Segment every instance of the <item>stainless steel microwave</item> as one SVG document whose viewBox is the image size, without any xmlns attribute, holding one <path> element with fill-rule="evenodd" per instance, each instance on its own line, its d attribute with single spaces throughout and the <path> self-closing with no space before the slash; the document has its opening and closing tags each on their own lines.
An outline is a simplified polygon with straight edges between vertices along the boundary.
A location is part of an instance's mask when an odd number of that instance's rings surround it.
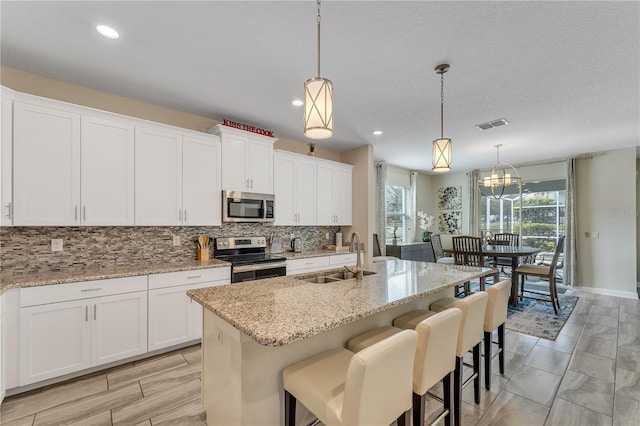
<svg viewBox="0 0 640 426">
<path fill-rule="evenodd" d="M 259 222 L 268 223 L 274 221 L 274 205 L 275 197 L 271 194 L 264 194 L 223 190 L 222 193 L 222 222 Z"/>
</svg>

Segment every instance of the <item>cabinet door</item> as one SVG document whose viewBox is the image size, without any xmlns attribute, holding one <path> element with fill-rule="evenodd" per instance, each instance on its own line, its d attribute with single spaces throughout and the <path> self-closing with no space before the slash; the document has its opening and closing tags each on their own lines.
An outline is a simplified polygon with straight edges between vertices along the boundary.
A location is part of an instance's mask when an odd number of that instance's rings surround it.
<svg viewBox="0 0 640 426">
<path fill-rule="evenodd" d="M 234 135 L 225 135 L 223 136 L 222 149 L 222 156 L 224 159 L 222 166 L 222 189 L 246 191 L 250 189 L 249 184 L 249 177 L 247 176 L 246 163 L 248 149 L 248 139 Z"/>
<path fill-rule="evenodd" d="M 127 358 L 147 352 L 147 291 L 136 292 L 90 299 L 89 314 L 92 326 L 91 339 L 91 350 L 92 366 L 103 364 Z"/>
<path fill-rule="evenodd" d="M 297 225 L 316 225 L 317 221 L 316 192 L 316 163 L 311 161 L 297 160 L 296 163 L 294 184 L 295 182 L 295 210 L 297 214 Z"/>
<path fill-rule="evenodd" d="M 352 170 L 337 168 L 334 171 L 333 187 L 334 201 L 334 212 L 336 220 L 336 224 L 341 225 L 352 225 Z"/>
<path fill-rule="evenodd" d="M 83 116 L 81 122 L 81 223 L 85 225 L 134 225 L 134 129 L 132 125 L 90 117 Z"/>
<path fill-rule="evenodd" d="M 14 225 L 36 226 L 41 225 L 63 226 L 79 224 L 80 190 L 80 115 L 60 110 L 18 102 L 14 102 L 14 142 L 13 146 L 14 160 L 13 168 L 14 178 Z"/>
<path fill-rule="evenodd" d="M 296 225 L 296 213 L 294 205 L 295 193 L 294 189 L 295 185 L 294 173 L 295 167 L 295 161 L 292 157 L 278 156 L 275 158 L 274 177 L 275 211 L 275 225 Z"/>
<path fill-rule="evenodd" d="M 12 161 L 13 125 L 12 100 L 5 96 L 2 90 L 3 95 L 0 99 L 0 201 L 0 226 L 10 226 L 13 220 L 12 187 Z"/>
<path fill-rule="evenodd" d="M 63 375 L 90 367 L 91 360 L 90 317 L 87 301 L 81 300 L 20 308 L 20 386 Z"/>
<path fill-rule="evenodd" d="M 181 136 L 159 130 L 136 127 L 135 134 L 135 224 L 145 226 L 153 225 L 158 226 L 182 225 L 182 145 Z"/>
<path fill-rule="evenodd" d="M 273 147 L 271 143 L 263 142 L 258 142 L 252 141 L 249 146 L 247 170 L 249 171 L 248 175 L 249 181 L 249 188 L 251 192 L 259 193 L 272 194 L 274 190 L 273 183 Z"/>
<path fill-rule="evenodd" d="M 213 137 L 202 140 L 190 137 L 183 137 L 183 163 L 182 167 L 183 173 L 182 185 L 183 201 L 183 224 L 187 226 L 221 226 L 221 144 Z"/>
<path fill-rule="evenodd" d="M 326 165 L 318 164 L 317 169 L 317 197 L 317 225 L 334 225 L 336 224 L 333 207 L 333 193 L 334 189 L 333 180 L 333 167 Z"/>
<path fill-rule="evenodd" d="M 151 351 L 189 341 L 193 339 L 194 322 L 194 311 L 191 300 L 186 294 L 188 286 L 179 286 L 153 290 L 149 290 L 149 315 L 148 348 Z"/>
</svg>

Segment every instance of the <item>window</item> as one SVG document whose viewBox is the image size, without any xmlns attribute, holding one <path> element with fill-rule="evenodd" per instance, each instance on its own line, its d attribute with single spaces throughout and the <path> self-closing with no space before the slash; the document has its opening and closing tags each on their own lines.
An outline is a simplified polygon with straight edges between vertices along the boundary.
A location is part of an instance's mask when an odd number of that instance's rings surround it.
<svg viewBox="0 0 640 426">
<path fill-rule="evenodd" d="M 408 213 L 408 203 L 410 190 L 400 186 L 386 185 L 386 208 L 387 212 L 386 221 L 386 242 L 391 243 L 394 237 L 394 230 L 398 241 L 404 242 L 408 241 L 409 232 Z"/>
<path fill-rule="evenodd" d="M 565 213 L 566 179 L 545 181 L 523 183 L 522 216 L 522 236 L 524 245 L 541 248 L 543 252 L 554 252 L 557 238 L 564 234 L 565 224 Z M 490 230 L 493 234 L 503 232 L 519 233 L 520 198 L 516 188 L 508 188 L 512 191 L 497 200 L 483 191 L 481 199 L 480 225 L 483 234 Z"/>
</svg>

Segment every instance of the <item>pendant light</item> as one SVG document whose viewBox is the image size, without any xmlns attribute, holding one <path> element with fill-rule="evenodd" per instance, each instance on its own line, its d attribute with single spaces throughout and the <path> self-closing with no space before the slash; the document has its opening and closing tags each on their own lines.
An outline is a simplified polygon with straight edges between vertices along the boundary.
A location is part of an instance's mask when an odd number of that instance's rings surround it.
<svg viewBox="0 0 640 426">
<path fill-rule="evenodd" d="M 489 190 L 493 199 L 500 199 L 504 194 L 507 187 L 513 184 L 518 186 L 521 195 L 522 189 L 522 184 L 520 175 L 515 167 L 507 163 L 500 163 L 499 150 L 502 145 L 498 144 L 494 146 L 496 149 L 496 162 L 489 176 L 485 176 L 478 182 L 480 187 Z"/>
<path fill-rule="evenodd" d="M 304 84 L 305 93 L 304 110 L 304 135 L 309 138 L 314 139 L 326 139 L 331 137 L 333 133 L 333 82 L 320 76 L 320 26 L 321 22 L 320 7 L 320 0 L 317 1 L 317 77 L 309 79 Z"/>
<path fill-rule="evenodd" d="M 448 138 L 444 138 L 443 133 L 444 97 L 443 84 L 443 76 L 449 69 L 451 67 L 447 64 L 440 64 L 435 69 L 436 74 L 440 74 L 441 80 L 441 134 L 440 138 L 433 141 L 432 172 L 447 172 L 451 170 L 451 145 L 452 141 Z"/>
</svg>

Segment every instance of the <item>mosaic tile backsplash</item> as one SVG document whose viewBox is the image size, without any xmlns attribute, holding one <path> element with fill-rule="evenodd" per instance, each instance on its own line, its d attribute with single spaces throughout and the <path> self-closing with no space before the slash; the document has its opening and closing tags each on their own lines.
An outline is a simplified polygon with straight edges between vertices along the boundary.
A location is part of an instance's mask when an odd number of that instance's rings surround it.
<svg viewBox="0 0 640 426">
<path fill-rule="evenodd" d="M 0 270 L 4 273 L 20 273 L 56 271 L 68 268 L 92 268 L 117 265 L 143 265 L 150 262 L 178 262 L 196 258 L 196 250 L 193 239 L 200 235 L 207 235 L 211 237 L 252 236 L 270 236 L 272 232 L 280 237 L 286 250 L 291 234 L 303 239 L 303 250 L 317 249 L 328 244 L 335 244 L 335 233 L 340 231 L 339 227 L 332 226 L 320 227 L 299 227 L 269 226 L 248 223 L 246 224 L 225 224 L 220 227 L 12 227 L 0 228 Z M 63 252 L 51 252 L 51 239 L 63 239 Z M 173 246 L 173 236 L 180 236 L 180 246 Z M 328 232 L 329 239 L 325 238 Z"/>
</svg>

